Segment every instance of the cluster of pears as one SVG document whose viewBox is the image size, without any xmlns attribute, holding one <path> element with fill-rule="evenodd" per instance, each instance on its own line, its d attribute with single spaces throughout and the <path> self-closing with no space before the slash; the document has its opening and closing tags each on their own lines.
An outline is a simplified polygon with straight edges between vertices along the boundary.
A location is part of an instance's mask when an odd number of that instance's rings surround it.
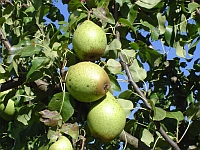
<svg viewBox="0 0 200 150">
<path fill-rule="evenodd" d="M 122 131 L 125 125 L 126 117 L 124 111 L 122 107 L 115 98 L 109 91 L 110 87 L 110 80 L 108 75 L 103 68 L 96 64 L 88 61 L 92 61 L 96 60 L 100 58 L 104 52 L 107 44 L 107 40 L 105 32 L 97 25 L 91 21 L 86 20 L 77 28 L 74 34 L 72 41 L 73 47 L 75 52 L 82 62 L 76 64 L 69 67 L 66 78 L 66 86 L 69 93 L 77 100 L 83 102 L 92 102 L 91 107 L 87 116 L 87 120 L 88 126 L 90 131 L 93 136 L 100 139 L 105 142 L 111 141 L 117 137 Z"/>
</svg>

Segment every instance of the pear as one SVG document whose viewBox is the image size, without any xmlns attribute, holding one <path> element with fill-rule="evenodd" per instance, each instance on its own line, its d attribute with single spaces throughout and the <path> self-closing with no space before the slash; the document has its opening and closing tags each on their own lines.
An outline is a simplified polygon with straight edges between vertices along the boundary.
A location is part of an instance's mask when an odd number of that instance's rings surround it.
<svg viewBox="0 0 200 150">
<path fill-rule="evenodd" d="M 126 118 L 125 113 L 122 107 L 115 98 L 110 92 L 106 92 L 108 93 L 102 98 L 98 101 L 94 102 L 87 116 L 87 119 L 88 127 L 90 131 L 93 136 L 100 139 L 105 142 L 109 142 L 116 138 L 122 131 L 124 128 L 126 122 Z"/>
<path fill-rule="evenodd" d="M 63 136 L 60 136 L 58 140 L 59 141 L 57 141 L 50 146 L 49 149 L 50 150 L 73 150 L 72 145 L 70 141 L 67 137 Z"/>
<path fill-rule="evenodd" d="M 66 81 L 66 86 L 69 93 L 76 99 L 82 102 L 92 102 L 97 100 L 101 98 L 106 94 L 110 87 L 110 80 L 105 70 L 98 65 L 94 63 L 90 62 L 81 62 L 69 67 L 67 74 Z"/>
<path fill-rule="evenodd" d="M 74 50 L 79 58 L 81 60 L 94 61 L 100 58 L 103 54 L 105 50 L 107 44 L 107 40 L 106 35 L 102 28 L 101 28 L 90 20 L 86 20 L 78 27 L 74 33 L 72 40 L 72 43 Z"/>
<path fill-rule="evenodd" d="M 13 120 L 14 116 L 15 116 L 15 112 L 14 101 L 10 99 L 9 99 L 6 106 L 4 105 L 4 101 L 0 101 L 0 115 L 3 119 L 8 121 Z"/>
</svg>

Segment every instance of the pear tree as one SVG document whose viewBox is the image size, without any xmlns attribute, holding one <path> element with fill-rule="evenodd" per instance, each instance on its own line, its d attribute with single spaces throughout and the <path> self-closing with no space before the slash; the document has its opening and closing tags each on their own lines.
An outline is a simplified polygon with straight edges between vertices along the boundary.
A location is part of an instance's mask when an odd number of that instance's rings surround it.
<svg viewBox="0 0 200 150">
<path fill-rule="evenodd" d="M 93 150 L 107 149 L 111 150 L 122 149 L 130 150 L 135 149 L 145 150 L 156 149 L 164 149 L 185 150 L 200 149 L 200 118 L 200 81 L 199 73 L 200 69 L 199 53 L 200 27 L 199 21 L 200 15 L 200 6 L 198 1 L 192 0 L 167 1 L 159 0 L 136 0 L 55 0 L 0 0 L 0 137 L 0 150 L 22 150 L 26 149 L 51 150 L 61 149 L 66 150 L 80 150 L 89 149 Z"/>
</svg>

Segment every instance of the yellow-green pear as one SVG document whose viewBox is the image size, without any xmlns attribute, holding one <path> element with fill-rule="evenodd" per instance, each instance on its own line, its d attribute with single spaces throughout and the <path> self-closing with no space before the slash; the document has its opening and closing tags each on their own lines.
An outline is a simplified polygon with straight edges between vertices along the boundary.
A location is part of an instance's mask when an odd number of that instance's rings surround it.
<svg viewBox="0 0 200 150">
<path fill-rule="evenodd" d="M 94 102 L 87 116 L 87 120 L 88 126 L 90 131 L 93 136 L 100 139 L 105 142 L 109 142 L 116 138 L 122 131 L 124 128 L 126 122 L 126 118 L 124 110 L 122 107 L 115 98 L 110 92 L 106 92 L 108 93 L 102 98 L 98 101 Z"/>
<path fill-rule="evenodd" d="M 106 35 L 102 28 L 101 28 L 90 20 L 86 20 L 79 26 L 78 27 L 74 33 L 72 40 L 72 43 L 74 50 L 76 53 L 80 60 L 87 60 L 92 61 L 96 60 L 100 58 L 104 52 L 107 44 L 107 40 Z"/>
<path fill-rule="evenodd" d="M 5 120 L 9 121 L 13 119 L 15 114 L 15 110 L 14 101 L 10 99 L 9 99 L 6 106 L 4 105 L 4 101 L 0 101 L 0 116 Z"/>
<path fill-rule="evenodd" d="M 58 140 L 49 147 L 49 150 L 73 150 L 72 145 L 70 141 L 67 137 L 63 136 L 60 136 Z"/>
<path fill-rule="evenodd" d="M 76 99 L 82 102 L 92 102 L 98 100 L 104 96 L 106 94 L 110 87 L 110 80 L 105 70 L 98 65 L 94 63 L 90 62 L 81 62 L 69 67 L 67 74 L 66 81 L 66 86 L 69 93 Z"/>
</svg>

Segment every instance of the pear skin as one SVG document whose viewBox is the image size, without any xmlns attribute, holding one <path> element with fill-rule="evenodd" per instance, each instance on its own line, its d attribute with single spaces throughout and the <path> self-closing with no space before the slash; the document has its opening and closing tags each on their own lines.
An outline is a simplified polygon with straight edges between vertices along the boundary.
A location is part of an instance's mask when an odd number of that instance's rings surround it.
<svg viewBox="0 0 200 150">
<path fill-rule="evenodd" d="M 102 98 L 98 101 L 94 102 L 87 116 L 87 121 L 89 129 L 92 135 L 96 138 L 98 138 L 105 142 L 109 142 L 113 140 L 121 133 L 124 128 L 126 122 L 126 118 L 124 110 L 120 104 L 110 92 L 106 92 L 108 93 Z"/>
<path fill-rule="evenodd" d="M 81 62 L 69 67 L 67 74 L 66 81 L 66 86 L 69 93 L 76 99 L 82 102 L 92 102 L 98 100 L 104 96 L 108 91 L 110 87 L 110 80 L 107 74 L 103 68 L 96 64 L 91 62 Z"/>
<path fill-rule="evenodd" d="M 103 54 L 106 48 L 107 42 L 106 34 L 105 33 L 102 28 L 101 28 L 90 20 L 86 20 L 79 26 L 78 27 L 74 33 L 72 40 L 73 49 L 79 58 L 80 60 L 93 61 L 98 60 Z"/>
</svg>

